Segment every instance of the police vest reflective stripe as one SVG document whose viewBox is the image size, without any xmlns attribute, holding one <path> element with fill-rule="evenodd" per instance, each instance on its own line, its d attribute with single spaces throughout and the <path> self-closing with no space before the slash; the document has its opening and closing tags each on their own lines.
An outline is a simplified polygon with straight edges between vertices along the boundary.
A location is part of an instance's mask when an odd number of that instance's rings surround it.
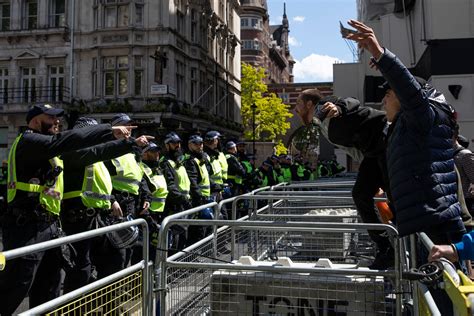
<svg viewBox="0 0 474 316">
<path fill-rule="evenodd" d="M 177 168 L 177 164 L 172 160 L 168 160 L 169 163 L 172 168 L 173 171 L 174 169 L 174 174 L 177 180 L 177 186 L 181 193 L 185 194 L 189 194 L 190 188 L 190 181 L 185 168 L 183 165 L 179 165 Z"/>
<path fill-rule="evenodd" d="M 222 166 L 219 160 L 215 158 L 214 159 L 209 157 L 213 173 L 210 176 L 211 179 L 217 184 L 223 184 L 222 170 Z"/>
<path fill-rule="evenodd" d="M 153 174 L 153 170 L 146 165 L 146 164 L 142 163 L 140 165 L 143 170 L 144 174 L 147 178 L 152 195 L 150 206 L 150 210 L 154 212 L 163 212 L 164 210 L 166 198 L 168 194 L 167 184 L 165 179 L 163 175 Z"/>
<path fill-rule="evenodd" d="M 113 197 L 111 194 L 113 186 L 109 172 L 103 162 L 98 162 L 86 167 L 85 170 L 83 183 L 81 191 L 75 191 L 64 193 L 64 199 L 68 199 L 77 197 L 81 197 L 82 202 L 87 208 L 110 209 L 111 207 L 111 200 Z"/>
<path fill-rule="evenodd" d="M 9 169 L 8 172 L 8 187 L 7 200 L 10 204 L 15 198 L 17 190 L 34 193 L 39 193 L 39 204 L 48 211 L 56 215 L 59 215 L 60 211 L 61 200 L 63 196 L 63 189 L 64 185 L 62 167 L 63 169 L 63 161 L 56 157 L 49 160 L 52 168 L 59 167 L 61 168 L 61 172 L 55 177 L 52 184 L 35 184 L 20 182 L 17 181 L 16 168 L 16 148 L 23 134 L 20 134 L 15 140 L 9 153 L 8 160 Z"/>
<path fill-rule="evenodd" d="M 210 177 L 205 163 L 202 163 L 199 159 L 195 157 L 194 160 L 198 166 L 201 177 L 201 181 L 198 185 L 201 190 L 202 195 L 208 198 L 211 194 L 210 187 Z"/>
<path fill-rule="evenodd" d="M 139 187 L 143 176 L 143 172 L 135 159 L 135 155 L 130 153 L 117 158 L 111 160 L 116 169 L 116 175 L 112 177 L 113 188 L 119 191 L 126 192 L 136 195 L 138 195 L 139 191 Z"/>
<path fill-rule="evenodd" d="M 228 171 L 228 165 L 227 160 L 224 153 L 219 151 L 218 160 L 221 166 L 221 175 L 223 180 L 225 180 L 227 179 Z"/>
</svg>

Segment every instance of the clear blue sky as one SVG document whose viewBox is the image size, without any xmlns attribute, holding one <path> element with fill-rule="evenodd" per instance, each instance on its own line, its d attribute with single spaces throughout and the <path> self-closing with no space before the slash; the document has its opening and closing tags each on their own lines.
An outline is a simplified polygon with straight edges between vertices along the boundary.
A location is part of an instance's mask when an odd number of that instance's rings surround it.
<svg viewBox="0 0 474 316">
<path fill-rule="evenodd" d="M 339 19 L 346 25 L 347 20 L 357 18 L 356 5 L 356 0 L 267 0 L 271 24 L 281 24 L 281 20 L 283 12 L 283 3 L 286 3 L 286 12 L 289 20 L 290 32 L 290 50 L 292 55 L 297 62 L 294 70 L 295 82 L 313 82 L 332 81 L 332 64 L 336 61 L 352 62 L 352 54 L 346 43 L 341 37 L 339 30 Z"/>
</svg>

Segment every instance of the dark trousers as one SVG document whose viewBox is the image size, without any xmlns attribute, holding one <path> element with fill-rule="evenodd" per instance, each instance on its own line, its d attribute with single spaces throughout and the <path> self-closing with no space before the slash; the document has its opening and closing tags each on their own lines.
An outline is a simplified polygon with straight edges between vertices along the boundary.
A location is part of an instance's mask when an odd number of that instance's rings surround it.
<svg viewBox="0 0 474 316">
<path fill-rule="evenodd" d="M 37 306 L 59 296 L 60 292 L 61 270 L 61 262 L 58 247 L 44 252 L 31 253 L 23 257 L 6 262 L 5 270 L 0 272 L 0 315 L 12 315 L 26 296 L 29 294 L 30 308 Z M 46 241 L 53 239 L 57 236 L 57 222 L 33 221 L 28 221 L 24 224 L 18 225 L 14 216 L 6 215 L 3 225 L 3 242 L 5 250 L 9 250 Z"/>
<path fill-rule="evenodd" d="M 365 157 L 360 165 L 358 175 L 352 192 L 352 196 L 359 215 L 364 223 L 381 223 L 377 215 L 377 210 L 374 203 L 374 197 L 380 188 L 386 190 L 388 186 L 386 184 L 385 163 L 385 158 L 384 153 L 376 157 Z M 379 250 L 383 251 L 388 249 L 390 247 L 390 241 L 383 231 L 373 231 L 369 230 L 368 232 L 370 237 L 376 244 Z"/>
<path fill-rule="evenodd" d="M 114 248 L 106 236 L 101 236 L 94 240 L 92 244 L 91 253 L 91 259 L 94 266 L 97 272 L 97 279 L 100 279 L 122 270 L 127 267 L 126 263 L 127 259 L 127 254 L 126 249 L 120 249 Z"/>
<path fill-rule="evenodd" d="M 89 284 L 91 275 L 92 267 L 90 256 L 90 254 L 92 239 L 86 239 L 72 244 L 76 252 L 75 263 L 75 267 L 71 269 L 65 269 L 66 273 L 64 281 L 64 292 L 67 293 L 86 285 Z M 86 217 L 75 221 L 68 221 L 67 217 L 62 220 L 62 226 L 64 231 L 67 235 L 71 235 L 87 231 L 91 229 L 93 217 Z"/>
</svg>

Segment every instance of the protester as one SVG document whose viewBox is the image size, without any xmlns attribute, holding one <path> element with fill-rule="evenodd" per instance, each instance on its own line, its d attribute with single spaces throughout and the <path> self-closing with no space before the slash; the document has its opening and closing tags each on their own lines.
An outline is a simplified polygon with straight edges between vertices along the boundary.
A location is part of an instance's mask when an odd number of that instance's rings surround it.
<svg viewBox="0 0 474 316">
<path fill-rule="evenodd" d="M 400 235 L 404 236 L 421 231 L 425 231 L 434 243 L 446 243 L 459 242 L 466 231 L 460 217 L 460 206 L 456 193 L 456 174 L 454 170 L 451 118 L 445 113 L 431 106 L 430 99 L 433 89 L 428 86 L 422 86 L 394 54 L 380 45 L 372 29 L 358 21 L 350 20 L 349 24 L 359 32 L 347 35 L 347 38 L 355 41 L 373 56 L 371 63 L 380 70 L 390 86 L 385 95 L 383 101 L 388 120 L 392 122 L 389 131 L 387 147 L 387 163 L 392 201 L 394 208 L 397 228 Z M 445 97 L 438 93 L 436 100 L 441 100 Z"/>
<path fill-rule="evenodd" d="M 318 89 L 309 89 L 302 92 L 297 99 L 297 105 L 295 109 L 305 125 L 314 124 L 319 126 L 322 134 L 332 143 L 336 145 L 356 160 L 361 162 L 357 178 L 352 191 L 352 196 L 358 212 L 364 223 L 380 223 L 374 201 L 374 197 L 380 188 L 387 190 L 388 182 L 386 175 L 384 132 L 387 123 L 384 112 L 368 107 L 360 105 L 359 101 L 353 98 L 341 98 L 334 96 L 323 98 Z M 377 251 L 374 261 L 369 267 L 373 269 L 383 269 L 393 266 L 394 260 L 393 249 L 387 236 L 381 231 L 372 231 L 368 233 L 377 246 Z M 320 161 L 318 165 L 319 176 L 331 175 L 331 167 Z"/>
</svg>

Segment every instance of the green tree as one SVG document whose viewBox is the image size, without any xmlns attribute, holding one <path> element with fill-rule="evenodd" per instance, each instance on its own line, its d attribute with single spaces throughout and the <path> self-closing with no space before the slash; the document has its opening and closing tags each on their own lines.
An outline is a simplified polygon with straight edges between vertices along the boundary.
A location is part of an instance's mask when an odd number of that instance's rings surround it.
<svg viewBox="0 0 474 316">
<path fill-rule="evenodd" d="M 252 105 L 256 105 L 255 112 L 255 136 L 256 140 L 275 141 L 279 135 L 285 135 L 290 126 L 288 119 L 294 115 L 289 112 L 290 106 L 283 103 L 282 100 L 273 93 L 268 93 L 267 85 L 264 83 L 265 73 L 264 68 L 256 68 L 246 63 L 242 63 L 241 100 L 242 100 L 241 109 L 242 119 L 244 127 L 244 136 L 247 140 L 251 140 L 253 136 L 253 112 Z"/>
</svg>

